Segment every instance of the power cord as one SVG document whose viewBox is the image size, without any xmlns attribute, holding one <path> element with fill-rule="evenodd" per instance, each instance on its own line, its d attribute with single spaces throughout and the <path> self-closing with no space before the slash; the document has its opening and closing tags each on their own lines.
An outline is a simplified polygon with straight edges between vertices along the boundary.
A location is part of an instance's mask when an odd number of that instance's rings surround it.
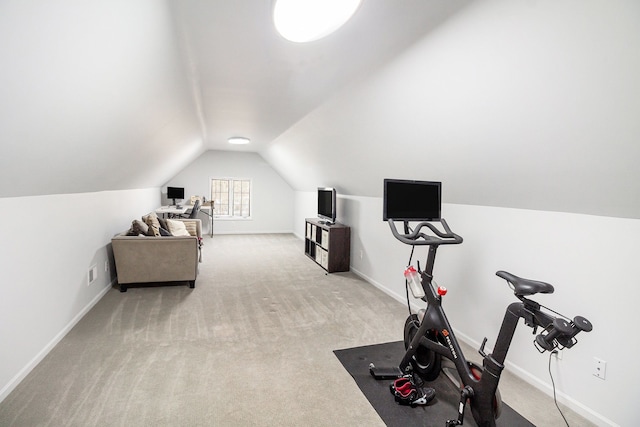
<svg viewBox="0 0 640 427">
<path fill-rule="evenodd" d="M 568 422 L 565 416 L 559 406 L 557 401 L 555 384 L 552 373 L 551 368 L 551 361 L 552 355 L 558 353 L 558 350 L 553 350 L 549 355 L 549 362 L 548 367 L 550 378 L 552 383 L 553 395 L 555 405 L 563 419 L 567 427 L 570 427 Z"/>
</svg>

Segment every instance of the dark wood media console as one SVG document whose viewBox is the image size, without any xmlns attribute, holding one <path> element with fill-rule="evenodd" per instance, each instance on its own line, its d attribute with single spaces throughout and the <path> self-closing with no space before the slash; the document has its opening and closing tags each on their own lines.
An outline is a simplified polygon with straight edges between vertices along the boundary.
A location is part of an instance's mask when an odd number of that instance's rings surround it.
<svg viewBox="0 0 640 427">
<path fill-rule="evenodd" d="M 350 267 L 350 227 L 337 223 L 330 225 L 322 223 L 320 219 L 305 219 L 305 254 L 312 259 L 329 273 L 349 271 Z"/>
</svg>

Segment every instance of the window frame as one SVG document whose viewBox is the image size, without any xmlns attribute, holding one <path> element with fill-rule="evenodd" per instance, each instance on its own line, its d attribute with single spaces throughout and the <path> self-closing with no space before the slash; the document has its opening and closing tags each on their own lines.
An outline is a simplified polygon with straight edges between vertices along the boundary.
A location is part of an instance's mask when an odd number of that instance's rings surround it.
<svg viewBox="0 0 640 427">
<path fill-rule="evenodd" d="M 236 220 L 240 221 L 247 220 L 252 220 L 253 206 L 253 181 L 251 178 L 243 177 L 217 176 L 212 176 L 209 180 L 209 184 L 210 188 L 209 193 L 214 204 L 214 208 L 212 214 L 216 220 Z M 249 216 L 239 216 L 233 215 L 234 194 L 233 183 L 238 181 L 243 182 L 248 180 L 249 186 Z M 230 214 L 221 214 L 217 212 L 217 206 L 215 206 L 215 199 L 213 195 L 214 180 L 223 181 L 229 181 L 229 206 Z"/>
</svg>

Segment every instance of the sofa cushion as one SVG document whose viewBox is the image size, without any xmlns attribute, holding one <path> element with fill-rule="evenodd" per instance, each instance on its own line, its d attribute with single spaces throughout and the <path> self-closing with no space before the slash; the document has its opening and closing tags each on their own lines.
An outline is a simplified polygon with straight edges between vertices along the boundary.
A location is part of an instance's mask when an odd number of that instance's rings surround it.
<svg viewBox="0 0 640 427">
<path fill-rule="evenodd" d="M 166 221 L 168 228 L 169 232 L 174 236 L 189 236 L 191 235 L 187 230 L 184 222 L 167 219 Z"/>
</svg>

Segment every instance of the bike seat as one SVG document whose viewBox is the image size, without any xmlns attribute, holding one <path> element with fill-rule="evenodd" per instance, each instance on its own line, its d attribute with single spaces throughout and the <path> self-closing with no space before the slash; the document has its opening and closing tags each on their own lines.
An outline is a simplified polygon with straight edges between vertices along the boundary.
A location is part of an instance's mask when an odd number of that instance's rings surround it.
<svg viewBox="0 0 640 427">
<path fill-rule="evenodd" d="M 544 282 L 521 278 L 505 271 L 498 271 L 496 275 L 504 279 L 512 285 L 516 296 L 522 296 L 533 295 L 537 293 L 544 293 L 549 294 L 554 292 L 554 287 L 550 284 Z"/>
</svg>

